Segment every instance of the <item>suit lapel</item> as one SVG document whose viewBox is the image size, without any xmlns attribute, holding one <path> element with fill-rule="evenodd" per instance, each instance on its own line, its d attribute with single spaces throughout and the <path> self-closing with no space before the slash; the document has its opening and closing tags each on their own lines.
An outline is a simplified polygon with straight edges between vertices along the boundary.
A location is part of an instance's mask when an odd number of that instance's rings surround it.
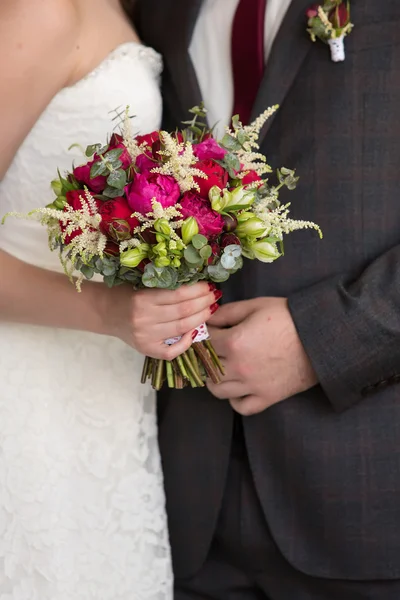
<svg viewBox="0 0 400 600">
<path fill-rule="evenodd" d="M 310 4 L 310 0 L 292 0 L 281 27 L 274 42 L 266 67 L 263 79 L 252 113 L 253 120 L 268 107 L 277 104 L 282 104 L 312 44 L 306 32 L 306 22 L 305 11 Z M 272 116 L 265 125 L 260 137 L 260 142 L 265 137 L 273 122 L 275 116 Z"/>
</svg>

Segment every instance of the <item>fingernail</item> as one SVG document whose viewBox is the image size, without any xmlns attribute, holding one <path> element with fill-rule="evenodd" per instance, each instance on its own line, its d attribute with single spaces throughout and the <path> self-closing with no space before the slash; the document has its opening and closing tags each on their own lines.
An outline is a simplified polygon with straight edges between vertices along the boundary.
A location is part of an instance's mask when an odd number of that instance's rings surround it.
<svg viewBox="0 0 400 600">
<path fill-rule="evenodd" d="M 198 333 L 198 331 L 196 328 L 192 333 L 192 340 L 193 340 L 197 337 Z"/>
<path fill-rule="evenodd" d="M 218 310 L 219 306 L 217 303 L 214 303 L 210 308 L 211 314 L 213 314 Z"/>
<path fill-rule="evenodd" d="M 217 289 L 215 284 L 211 283 L 208 283 L 209 290 L 212 292 L 213 292 Z"/>
<path fill-rule="evenodd" d="M 217 301 L 222 298 L 223 292 L 219 290 L 215 290 L 214 292 L 215 300 Z"/>
</svg>

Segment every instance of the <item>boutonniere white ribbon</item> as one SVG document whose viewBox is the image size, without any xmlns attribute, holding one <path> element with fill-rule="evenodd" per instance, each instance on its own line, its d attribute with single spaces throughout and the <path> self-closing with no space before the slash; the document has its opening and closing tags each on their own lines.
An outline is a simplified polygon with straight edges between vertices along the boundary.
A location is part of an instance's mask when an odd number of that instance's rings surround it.
<svg viewBox="0 0 400 600">
<path fill-rule="evenodd" d="M 326 0 L 321 4 L 314 4 L 305 12 L 308 19 L 308 26 L 307 30 L 311 37 L 312 41 L 320 40 L 329 45 L 333 62 L 340 62 L 345 60 L 344 38 L 351 32 L 353 25 L 350 21 L 350 2 L 341 0 Z"/>
</svg>

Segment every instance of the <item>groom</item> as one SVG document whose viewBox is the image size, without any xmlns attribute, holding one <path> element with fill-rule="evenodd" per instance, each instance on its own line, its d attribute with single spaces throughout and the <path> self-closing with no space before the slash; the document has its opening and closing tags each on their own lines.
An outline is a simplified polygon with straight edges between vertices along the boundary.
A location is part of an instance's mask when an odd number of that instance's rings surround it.
<svg viewBox="0 0 400 600">
<path fill-rule="evenodd" d="M 301 185 L 287 197 L 293 202 L 292 215 L 318 222 L 325 235 L 323 242 L 312 232 L 291 235 L 285 243 L 285 256 L 270 266 L 247 260 L 244 269 L 223 286 L 225 303 L 213 318 L 212 338 L 226 365 L 227 375 L 221 386 L 210 385 L 208 390 L 164 391 L 160 396 L 160 433 L 176 584 L 176 599 L 362 600 L 398 600 L 400 596 L 400 34 L 400 3 L 396 0 L 350 0 L 353 31 L 346 40 L 346 62 L 332 63 L 328 46 L 318 41 L 313 44 L 306 33 L 305 0 L 238 0 L 138 0 L 136 22 L 143 40 L 164 55 L 165 128 L 174 128 L 187 118 L 187 110 L 204 99 L 212 122 L 228 123 L 232 112 L 240 112 L 245 121 L 254 118 L 268 106 L 279 103 L 280 110 L 263 131 L 262 150 L 271 165 L 296 168 Z"/>
</svg>

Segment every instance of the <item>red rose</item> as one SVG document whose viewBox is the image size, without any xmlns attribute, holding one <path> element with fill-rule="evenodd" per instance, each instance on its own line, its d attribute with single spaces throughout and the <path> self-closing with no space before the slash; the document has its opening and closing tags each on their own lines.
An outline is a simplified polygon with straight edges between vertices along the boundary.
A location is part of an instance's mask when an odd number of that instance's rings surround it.
<svg viewBox="0 0 400 600">
<path fill-rule="evenodd" d="M 100 206 L 99 213 L 102 218 L 99 228 L 102 233 L 113 240 L 120 241 L 131 238 L 134 230 L 139 225 L 139 221 L 135 217 L 131 217 L 132 211 L 124 197 L 118 197 L 105 202 Z"/>
<path fill-rule="evenodd" d="M 76 211 L 82 209 L 83 207 L 82 199 L 86 200 L 85 192 L 82 190 L 73 190 L 66 193 L 66 198 L 68 205 Z M 67 246 L 75 237 L 82 234 L 82 229 L 76 229 L 69 234 L 65 237 L 64 242 Z M 67 227 L 64 223 L 60 222 L 61 232 L 62 230 L 63 234 Z M 94 200 L 98 208 L 100 204 L 98 200 Z M 64 207 L 64 213 L 66 210 Z"/>
<path fill-rule="evenodd" d="M 212 255 L 211 256 L 208 260 L 208 264 L 211 265 L 215 263 L 220 256 L 221 252 L 221 249 L 219 245 L 216 241 L 214 241 L 209 243 L 212 251 Z"/>
<path fill-rule="evenodd" d="M 150 148 L 152 147 L 155 142 L 159 141 L 160 138 L 159 131 L 153 131 L 153 132 L 143 135 L 139 135 L 135 138 L 138 144 L 140 145 L 144 143 Z"/>
<path fill-rule="evenodd" d="M 314 18 L 318 16 L 318 9 L 320 5 L 318 4 L 314 4 L 308 8 L 306 12 L 306 15 L 308 19 Z"/>
<path fill-rule="evenodd" d="M 254 171 L 250 171 L 241 179 L 242 185 L 247 185 L 257 181 L 262 181 L 262 178 Z"/>
<path fill-rule="evenodd" d="M 332 10 L 329 16 L 329 19 L 335 29 L 339 29 L 345 27 L 349 20 L 349 12 L 346 4 L 343 2 Z"/>
<path fill-rule="evenodd" d="M 200 234 L 208 238 L 218 235 L 222 232 L 224 225 L 224 221 L 221 215 L 213 210 L 209 201 L 192 192 L 188 192 L 184 194 L 180 203 L 183 219 L 190 217 L 194 217 L 198 225 Z"/>
<path fill-rule="evenodd" d="M 94 156 L 93 160 L 84 165 L 76 167 L 73 172 L 74 176 L 79 183 L 87 186 L 89 190 L 96 194 L 102 193 L 107 185 L 107 179 L 108 175 L 100 175 L 94 178 L 90 178 L 90 172 L 93 165 L 101 160 L 97 152 Z M 115 133 L 111 138 L 108 150 L 109 151 L 117 149 L 122 149 L 123 151 L 119 159 L 122 163 L 121 168 L 125 170 L 132 164 L 132 160 L 125 146 L 122 141 L 122 137 Z"/>
<path fill-rule="evenodd" d="M 204 160 L 196 163 L 195 167 L 203 172 L 207 175 L 207 179 L 196 177 L 194 178 L 200 189 L 200 195 L 204 198 L 208 198 L 209 191 L 212 187 L 216 186 L 222 189 L 226 187 L 228 180 L 228 175 L 227 171 L 217 163 L 212 160 Z"/>
<path fill-rule="evenodd" d="M 241 245 L 241 243 L 239 239 L 235 234 L 231 233 L 227 233 L 220 237 L 221 238 L 220 242 L 221 248 L 224 248 L 230 245 Z"/>
<path fill-rule="evenodd" d="M 110 240 L 108 240 L 105 247 L 104 252 L 109 255 L 114 256 L 119 256 L 120 252 L 119 245 L 116 243 Z"/>
</svg>

